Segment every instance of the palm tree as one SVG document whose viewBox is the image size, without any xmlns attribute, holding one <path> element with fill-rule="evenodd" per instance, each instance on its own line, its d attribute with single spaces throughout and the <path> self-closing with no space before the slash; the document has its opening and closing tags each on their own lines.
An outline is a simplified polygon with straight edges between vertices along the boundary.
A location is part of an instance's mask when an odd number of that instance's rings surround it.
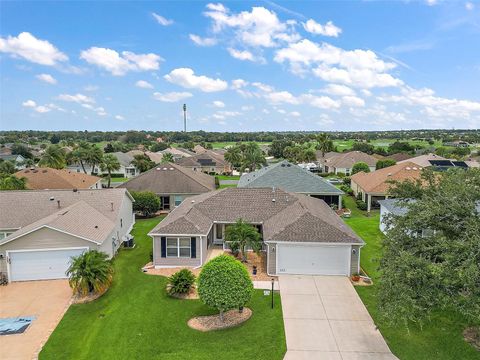
<svg viewBox="0 0 480 360">
<path fill-rule="evenodd" d="M 333 143 L 328 134 L 326 133 L 322 133 L 317 136 L 317 149 L 321 151 L 322 153 L 322 157 L 324 157 L 326 152 L 333 151 Z"/>
<path fill-rule="evenodd" d="M 134 155 L 134 159 L 130 163 L 135 166 L 140 172 L 144 172 L 154 167 L 156 165 L 155 164 L 147 155 L 143 154 L 137 154 L 139 155 Z"/>
<path fill-rule="evenodd" d="M 3 173 L 0 177 L 0 190 L 24 190 L 26 189 L 26 185 L 27 179 L 24 177 L 19 178 L 14 175 L 3 175 Z"/>
<path fill-rule="evenodd" d="M 260 251 L 262 246 L 261 236 L 257 229 L 253 226 L 240 218 L 234 224 L 227 227 L 225 233 L 225 240 L 231 243 L 233 248 L 240 248 L 242 255 L 242 261 L 247 263 L 246 250 L 247 245 L 256 252 Z"/>
<path fill-rule="evenodd" d="M 88 149 L 86 157 L 87 162 L 91 167 L 91 174 L 93 175 L 95 171 L 95 167 L 102 162 L 103 158 L 103 153 L 102 149 L 101 149 L 95 145 L 93 145 Z"/>
<path fill-rule="evenodd" d="M 224 155 L 225 160 L 231 164 L 233 168 L 238 168 L 241 166 L 243 158 L 242 151 L 240 147 L 235 145 L 228 148 Z"/>
<path fill-rule="evenodd" d="M 89 144 L 85 142 L 81 142 L 74 148 L 72 152 L 68 154 L 68 159 L 70 163 L 74 163 L 76 162 L 80 163 L 81 166 L 84 173 L 86 174 L 85 164 L 88 160 L 88 158 Z"/>
<path fill-rule="evenodd" d="M 243 169 L 248 167 L 250 171 L 255 171 L 261 165 L 266 163 L 264 155 L 257 143 L 253 142 L 250 142 L 245 145 L 243 153 L 244 159 Z"/>
<path fill-rule="evenodd" d="M 100 168 L 102 172 L 107 172 L 108 174 L 108 183 L 107 187 L 110 188 L 111 182 L 111 173 L 119 170 L 121 165 L 120 164 L 118 160 L 113 154 L 108 153 L 103 156 L 102 162 L 100 164 Z"/>
<path fill-rule="evenodd" d="M 66 274 L 69 278 L 69 283 L 74 292 L 82 296 L 84 296 L 90 293 L 100 293 L 106 290 L 111 284 L 113 277 L 113 268 L 107 254 L 96 250 L 89 250 L 78 256 L 72 257 L 71 262 Z"/>
<path fill-rule="evenodd" d="M 40 160 L 39 165 L 57 169 L 63 169 L 66 165 L 66 155 L 64 150 L 58 145 L 49 145 L 46 149 Z"/>
<path fill-rule="evenodd" d="M 162 156 L 162 162 L 168 162 L 173 163 L 174 161 L 174 159 L 173 154 L 172 154 L 169 152 L 165 152 Z"/>
<path fill-rule="evenodd" d="M 7 175 L 14 174 L 16 170 L 15 165 L 13 162 L 6 160 L 7 161 L 2 160 L 1 162 L 0 160 L 0 174 L 3 174 Z"/>
</svg>

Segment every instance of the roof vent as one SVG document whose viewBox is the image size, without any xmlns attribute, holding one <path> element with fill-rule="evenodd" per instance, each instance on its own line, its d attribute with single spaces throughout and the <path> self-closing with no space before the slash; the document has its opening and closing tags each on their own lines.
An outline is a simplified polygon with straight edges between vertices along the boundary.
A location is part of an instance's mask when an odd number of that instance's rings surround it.
<svg viewBox="0 0 480 360">
<path fill-rule="evenodd" d="M 280 165 L 283 167 L 287 166 L 283 163 Z"/>
<path fill-rule="evenodd" d="M 156 170 L 159 171 L 162 169 L 158 167 L 157 166 Z"/>
<path fill-rule="evenodd" d="M 41 173 L 47 173 L 47 170 L 45 169 L 41 171 L 43 172 Z"/>
<path fill-rule="evenodd" d="M 79 191 L 78 190 L 77 188 L 73 188 L 73 191 L 74 193 Z"/>
<path fill-rule="evenodd" d="M 272 202 L 275 203 L 276 201 L 275 197 L 274 199 L 273 197 Z"/>
<path fill-rule="evenodd" d="M 288 162 L 287 167 L 291 167 L 291 164 L 289 163 Z"/>
<path fill-rule="evenodd" d="M 50 201 L 54 201 L 56 199 L 54 197 L 50 197 L 49 199 Z"/>
<path fill-rule="evenodd" d="M 162 169 L 165 171 L 168 169 L 165 167 Z"/>
<path fill-rule="evenodd" d="M 417 167 L 413 167 L 413 170 L 417 170 Z"/>
<path fill-rule="evenodd" d="M 168 169 L 171 171 L 173 171 L 175 169 L 172 167 Z"/>
<path fill-rule="evenodd" d="M 406 170 L 411 170 L 411 168 L 410 167 L 406 167 Z"/>
<path fill-rule="evenodd" d="M 388 173 L 387 176 L 392 176 L 392 173 Z"/>
<path fill-rule="evenodd" d="M 192 205 L 194 202 L 195 204 L 195 200 L 191 200 Z"/>
<path fill-rule="evenodd" d="M 98 225 L 95 225 L 94 228 L 97 229 L 98 229 Z"/>
</svg>

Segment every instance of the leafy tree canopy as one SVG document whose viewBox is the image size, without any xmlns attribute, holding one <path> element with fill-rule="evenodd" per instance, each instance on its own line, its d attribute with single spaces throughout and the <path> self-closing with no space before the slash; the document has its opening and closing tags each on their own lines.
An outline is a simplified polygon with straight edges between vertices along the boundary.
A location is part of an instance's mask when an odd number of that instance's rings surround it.
<svg viewBox="0 0 480 360">
<path fill-rule="evenodd" d="M 160 209 L 161 203 L 160 199 L 155 193 L 147 191 L 137 192 L 132 191 L 131 194 L 135 201 L 134 200 L 133 206 L 133 210 L 142 213 L 143 216 L 148 217 L 155 213 Z"/>
<path fill-rule="evenodd" d="M 370 172 L 370 168 L 369 168 L 368 164 L 367 164 L 363 162 L 357 162 L 359 163 L 355 163 L 352 168 L 352 175 L 362 171 L 366 173 L 368 173 Z"/>
</svg>

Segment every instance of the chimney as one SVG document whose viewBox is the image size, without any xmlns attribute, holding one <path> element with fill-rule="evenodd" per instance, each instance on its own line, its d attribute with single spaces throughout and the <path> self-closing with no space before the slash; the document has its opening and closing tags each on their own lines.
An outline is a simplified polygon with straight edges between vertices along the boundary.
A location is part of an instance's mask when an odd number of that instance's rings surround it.
<svg viewBox="0 0 480 360">
<path fill-rule="evenodd" d="M 57 207 L 60 208 L 61 208 L 60 201 L 61 200 L 57 200 Z"/>
</svg>

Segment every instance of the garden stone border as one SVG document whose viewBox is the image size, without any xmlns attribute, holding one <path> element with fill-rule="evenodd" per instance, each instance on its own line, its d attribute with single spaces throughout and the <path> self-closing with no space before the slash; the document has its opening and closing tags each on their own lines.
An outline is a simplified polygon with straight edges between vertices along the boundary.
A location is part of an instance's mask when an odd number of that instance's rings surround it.
<svg viewBox="0 0 480 360">
<path fill-rule="evenodd" d="M 200 331 L 205 332 L 235 327 L 245 322 L 250 319 L 253 313 L 251 309 L 244 307 L 241 314 L 238 309 L 231 310 L 224 313 L 224 321 L 222 322 L 218 314 L 207 316 L 201 316 L 195 317 L 189 320 L 187 324 L 191 328 Z"/>
</svg>

